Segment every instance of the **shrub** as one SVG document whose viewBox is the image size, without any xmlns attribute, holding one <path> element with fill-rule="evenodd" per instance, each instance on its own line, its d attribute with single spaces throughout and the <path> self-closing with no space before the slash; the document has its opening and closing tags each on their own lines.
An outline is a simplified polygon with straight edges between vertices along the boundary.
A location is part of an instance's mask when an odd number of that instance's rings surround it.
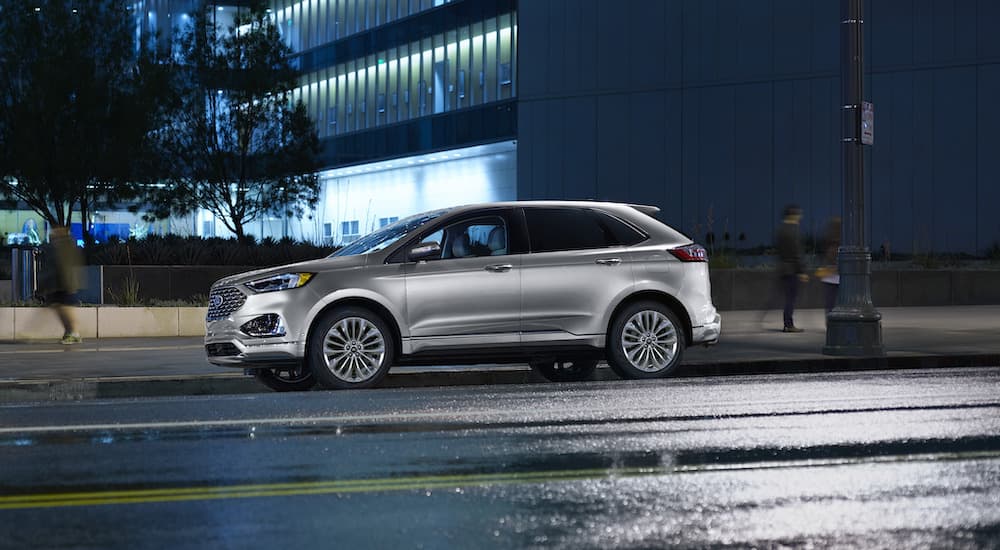
<svg viewBox="0 0 1000 550">
<path fill-rule="evenodd" d="M 122 307 L 130 307 L 142 305 L 140 294 L 139 282 L 134 276 L 130 274 L 124 280 L 121 287 L 117 291 L 109 289 L 108 293 L 115 304 Z"/>
<path fill-rule="evenodd" d="M 167 236 L 152 235 L 141 240 L 129 239 L 125 241 L 113 240 L 95 245 L 90 252 L 90 264 L 97 265 L 231 265 L 264 267 L 322 258 L 334 252 L 336 248 L 315 245 L 311 243 L 297 242 L 287 238 L 279 240 L 267 238 L 259 242 L 251 240 L 243 242 L 232 239 Z"/>
</svg>

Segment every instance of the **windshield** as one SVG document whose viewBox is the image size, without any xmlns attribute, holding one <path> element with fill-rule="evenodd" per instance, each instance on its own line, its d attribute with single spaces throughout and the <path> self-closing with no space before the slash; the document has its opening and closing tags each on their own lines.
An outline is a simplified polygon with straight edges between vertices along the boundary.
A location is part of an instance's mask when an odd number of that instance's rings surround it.
<svg viewBox="0 0 1000 550">
<path fill-rule="evenodd" d="M 408 235 L 426 223 L 449 211 L 451 209 L 442 209 L 423 213 L 408 217 L 386 226 L 355 241 L 335 252 L 330 257 L 348 256 L 366 254 L 382 250 Z"/>
</svg>

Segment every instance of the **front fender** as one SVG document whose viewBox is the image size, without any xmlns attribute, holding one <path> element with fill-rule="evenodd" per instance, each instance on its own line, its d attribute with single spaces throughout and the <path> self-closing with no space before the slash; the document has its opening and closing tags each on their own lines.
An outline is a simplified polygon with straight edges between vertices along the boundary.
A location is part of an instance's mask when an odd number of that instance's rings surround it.
<svg viewBox="0 0 1000 550">
<path fill-rule="evenodd" d="M 381 294 L 368 289 L 354 288 L 346 288 L 337 290 L 324 296 L 312 306 L 307 314 L 305 327 L 310 331 L 317 318 L 330 308 L 335 306 L 339 303 L 354 301 L 370 302 L 378 305 L 392 316 L 392 320 L 398 328 L 401 338 L 409 338 L 409 332 L 401 305 Z"/>
</svg>

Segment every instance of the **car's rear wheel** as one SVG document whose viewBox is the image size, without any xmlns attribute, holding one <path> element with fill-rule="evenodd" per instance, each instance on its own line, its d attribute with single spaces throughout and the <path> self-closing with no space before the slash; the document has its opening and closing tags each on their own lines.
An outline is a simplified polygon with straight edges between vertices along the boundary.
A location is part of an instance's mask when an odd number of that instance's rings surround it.
<svg viewBox="0 0 1000 550">
<path fill-rule="evenodd" d="M 258 369 L 253 372 L 255 378 L 270 389 L 281 392 L 292 391 L 306 391 L 312 389 L 316 383 L 316 379 L 308 367 L 303 364 L 289 366 Z"/>
<path fill-rule="evenodd" d="M 554 361 L 534 361 L 530 363 L 530 366 L 548 380 L 554 382 L 570 382 L 590 380 L 592 379 L 597 366 L 597 360 L 578 360 L 570 361 L 556 360 Z"/>
<path fill-rule="evenodd" d="M 322 317 L 315 327 L 310 338 L 308 354 L 309 366 L 319 383 L 324 387 L 331 389 L 367 388 L 376 385 L 387 373 L 395 357 L 394 341 L 390 327 L 380 316 L 369 310 L 358 307 L 341 307 L 333 310 Z"/>
<path fill-rule="evenodd" d="M 676 315 L 666 306 L 658 302 L 644 301 L 628 306 L 618 314 L 612 323 L 607 344 L 607 354 L 610 366 L 621 377 L 631 379 L 643 379 L 664 377 L 675 371 L 680 364 L 685 346 L 685 332 Z"/>
</svg>

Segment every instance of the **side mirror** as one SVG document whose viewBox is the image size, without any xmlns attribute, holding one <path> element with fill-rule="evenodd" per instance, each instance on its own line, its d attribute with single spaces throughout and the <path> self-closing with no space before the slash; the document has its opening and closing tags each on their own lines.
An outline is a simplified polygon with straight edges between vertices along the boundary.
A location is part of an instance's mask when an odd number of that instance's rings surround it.
<svg viewBox="0 0 1000 550">
<path fill-rule="evenodd" d="M 409 261 L 418 261 L 439 258 L 441 255 L 441 248 L 439 243 L 434 241 L 422 243 L 410 250 L 409 255 Z"/>
</svg>

